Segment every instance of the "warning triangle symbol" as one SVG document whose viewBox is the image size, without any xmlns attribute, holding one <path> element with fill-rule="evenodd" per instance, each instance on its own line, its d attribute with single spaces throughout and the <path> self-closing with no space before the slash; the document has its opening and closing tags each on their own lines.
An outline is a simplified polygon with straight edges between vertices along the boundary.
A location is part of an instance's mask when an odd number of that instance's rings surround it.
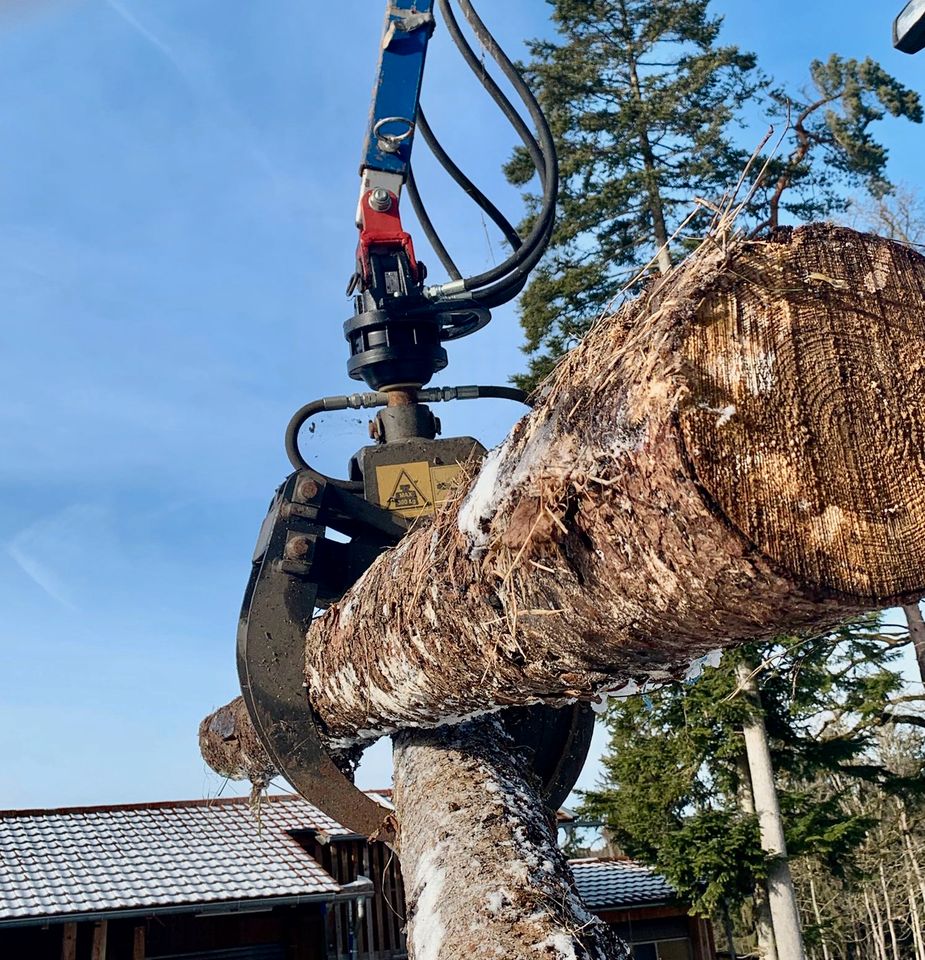
<svg viewBox="0 0 925 960">
<path fill-rule="evenodd" d="M 430 502 L 415 482 L 406 471 L 402 469 L 394 489 L 388 500 L 388 508 L 394 510 L 423 509 L 429 506 Z"/>
</svg>

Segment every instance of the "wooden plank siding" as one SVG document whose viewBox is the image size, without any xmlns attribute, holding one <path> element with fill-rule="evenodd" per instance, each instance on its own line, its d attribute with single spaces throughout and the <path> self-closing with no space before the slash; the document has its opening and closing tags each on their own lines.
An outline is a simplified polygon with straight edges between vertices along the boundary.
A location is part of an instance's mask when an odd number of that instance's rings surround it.
<svg viewBox="0 0 925 960">
<path fill-rule="evenodd" d="M 408 955 L 404 934 L 404 892 L 398 860 L 387 846 L 381 843 L 369 844 L 365 839 L 351 837 L 333 838 L 326 842 L 316 835 L 305 834 L 295 836 L 314 860 L 340 884 L 352 883 L 361 875 L 372 881 L 374 889 L 373 897 L 365 899 L 361 918 L 354 902 L 332 904 L 328 911 L 328 937 L 331 960 L 346 960 L 350 955 L 351 931 L 355 938 L 357 955 L 365 960 L 400 960 Z"/>
<path fill-rule="evenodd" d="M 62 929 L 61 960 L 76 960 L 77 934 L 77 923 L 64 923 Z"/>
<path fill-rule="evenodd" d="M 108 923 L 105 919 L 95 923 L 93 929 L 93 935 L 91 951 L 91 960 L 106 960 L 107 950 L 108 928 Z"/>
</svg>

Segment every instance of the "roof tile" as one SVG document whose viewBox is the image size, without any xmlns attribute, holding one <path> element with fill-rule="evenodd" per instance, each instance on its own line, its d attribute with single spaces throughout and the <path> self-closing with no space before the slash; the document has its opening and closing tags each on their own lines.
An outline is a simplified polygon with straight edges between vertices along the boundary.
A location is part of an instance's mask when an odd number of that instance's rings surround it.
<svg viewBox="0 0 925 960">
<path fill-rule="evenodd" d="M 56 811 L 13 811 L 0 814 L 0 920 L 31 917 L 50 917 L 121 909 L 180 906 L 201 903 L 338 893 L 339 886 L 301 847 L 288 830 L 316 830 L 342 836 L 348 832 L 301 798 L 275 797 L 263 804 L 257 817 L 247 803 L 239 800 Z"/>
<path fill-rule="evenodd" d="M 647 867 L 631 860 L 617 860 L 596 859 L 572 861 L 571 866 L 577 888 L 586 906 L 591 910 L 603 910 L 677 901 L 677 896 L 667 880 Z"/>
</svg>

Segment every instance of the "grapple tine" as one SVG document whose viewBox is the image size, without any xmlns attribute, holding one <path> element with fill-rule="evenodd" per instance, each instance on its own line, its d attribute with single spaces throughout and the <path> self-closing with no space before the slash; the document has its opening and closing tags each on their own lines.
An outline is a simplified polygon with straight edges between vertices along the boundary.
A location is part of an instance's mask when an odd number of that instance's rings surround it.
<svg viewBox="0 0 925 960">
<path fill-rule="evenodd" d="M 358 789 L 330 757 L 322 741 L 310 707 L 304 681 L 305 636 L 313 618 L 319 587 L 311 578 L 313 553 L 324 534 L 324 526 L 316 522 L 323 486 L 305 471 L 291 475 L 278 491 L 261 531 L 239 623 L 237 643 L 237 663 L 243 697 L 258 735 L 280 773 L 306 799 L 354 833 L 392 840 L 387 810 Z"/>
</svg>

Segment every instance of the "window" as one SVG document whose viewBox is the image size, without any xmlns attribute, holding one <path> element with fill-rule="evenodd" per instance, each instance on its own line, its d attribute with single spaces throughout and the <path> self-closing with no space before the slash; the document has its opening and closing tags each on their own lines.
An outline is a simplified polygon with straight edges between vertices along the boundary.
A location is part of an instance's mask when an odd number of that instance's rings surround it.
<svg viewBox="0 0 925 960">
<path fill-rule="evenodd" d="M 646 943 L 637 943 L 632 945 L 632 952 L 634 960 L 691 960 L 690 943 L 688 939 L 677 939 Z"/>
<path fill-rule="evenodd" d="M 657 944 L 658 952 L 658 960 L 690 960 L 691 955 L 689 940 L 678 940 L 664 941 Z"/>
</svg>

